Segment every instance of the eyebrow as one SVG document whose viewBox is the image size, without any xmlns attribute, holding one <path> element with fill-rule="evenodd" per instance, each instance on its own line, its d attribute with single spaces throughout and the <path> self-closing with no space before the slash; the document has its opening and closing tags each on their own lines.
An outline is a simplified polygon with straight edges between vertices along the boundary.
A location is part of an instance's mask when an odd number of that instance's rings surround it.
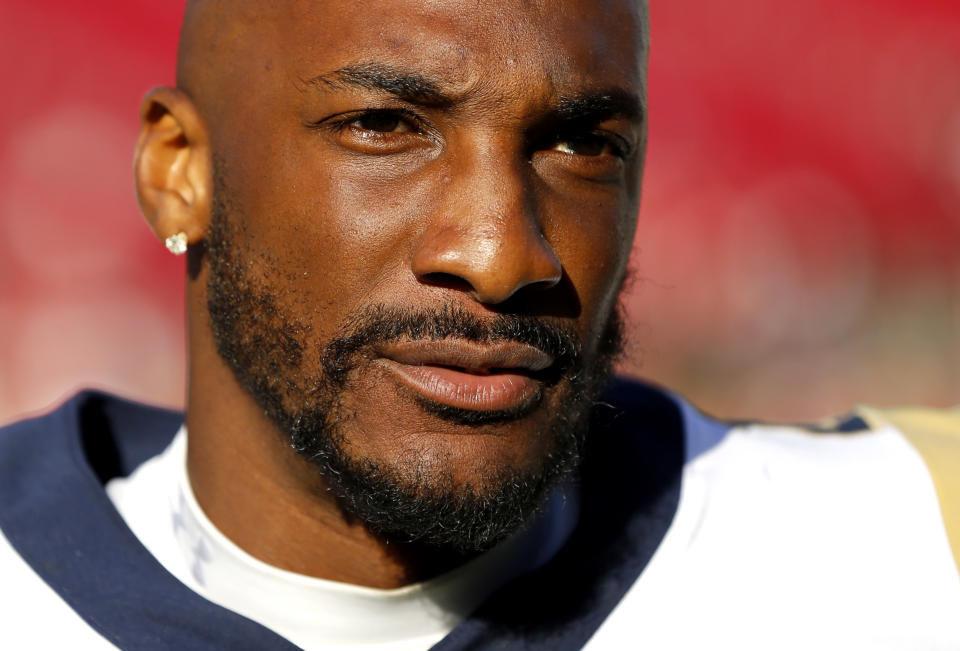
<svg viewBox="0 0 960 651">
<path fill-rule="evenodd" d="M 645 111 L 643 103 L 638 96 L 621 88 L 611 88 L 603 91 L 586 93 L 578 95 L 561 97 L 557 105 L 552 112 L 563 120 L 575 122 L 598 122 L 613 118 L 623 118 L 633 121 L 641 121 L 645 116 Z"/>
<path fill-rule="evenodd" d="M 363 63 L 344 67 L 330 73 L 322 74 L 307 80 L 308 84 L 321 88 L 325 87 L 334 90 L 349 88 L 358 88 L 384 91 L 410 103 L 441 108 L 451 106 L 454 102 L 454 98 L 447 96 L 439 90 L 440 84 L 421 75 L 381 64 L 373 63 Z"/>
<path fill-rule="evenodd" d="M 357 88 L 387 92 L 405 102 L 436 108 L 448 108 L 456 104 L 456 98 L 440 91 L 441 83 L 414 72 L 379 63 L 362 63 L 342 67 L 332 72 L 318 75 L 305 82 L 319 89 L 339 90 L 349 88 Z M 615 87 L 604 90 L 563 96 L 548 112 L 564 121 L 587 122 L 597 122 L 618 117 L 640 122 L 645 116 L 645 106 L 638 96 L 620 87 Z"/>
</svg>

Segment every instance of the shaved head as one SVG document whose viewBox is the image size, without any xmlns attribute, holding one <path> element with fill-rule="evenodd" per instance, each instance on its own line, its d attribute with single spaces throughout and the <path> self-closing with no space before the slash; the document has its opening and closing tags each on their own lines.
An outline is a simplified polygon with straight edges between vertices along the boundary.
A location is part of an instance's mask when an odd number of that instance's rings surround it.
<svg viewBox="0 0 960 651">
<path fill-rule="evenodd" d="M 213 113 L 227 96 L 229 87 L 248 72 L 244 69 L 250 64 L 249 57 L 257 51 L 249 45 L 248 37 L 265 28 L 269 18 L 268 13 L 275 14 L 282 10 L 272 4 L 246 0 L 188 0 L 186 8 L 179 43 L 176 74 L 177 86 L 188 94 L 204 113 Z"/>
<path fill-rule="evenodd" d="M 282 47 L 284 43 L 279 27 L 283 22 L 298 22 L 304 14 L 321 12 L 333 14 L 357 10 L 355 3 L 339 0 L 294 0 L 282 3 L 265 3 L 254 0 L 188 0 L 181 32 L 177 63 L 177 85 L 190 96 L 207 119 L 228 110 L 231 102 L 242 100 L 244 93 L 257 92 L 250 85 L 252 73 L 257 70 L 272 71 L 280 50 L 264 46 L 268 44 Z M 632 14 L 632 19 L 620 24 L 635 25 L 637 69 L 645 74 L 649 49 L 648 0 L 606 0 L 594 3 L 612 17 L 625 11 Z M 557 0 L 540 0 L 536 2 L 515 3 L 541 14 L 551 14 L 562 10 Z M 474 0 L 446 0 L 428 5 L 479 9 L 485 4 Z M 331 29 L 311 33 L 311 40 L 322 42 L 331 38 L 347 38 Z M 496 11 L 479 12 L 488 16 L 487 26 L 494 29 L 500 21 L 495 19 Z M 373 6 L 365 6 L 363 11 L 373 14 L 377 12 Z M 513 39 L 523 38 L 523 34 L 514 32 Z M 644 84 L 642 100 L 646 100 Z"/>
</svg>

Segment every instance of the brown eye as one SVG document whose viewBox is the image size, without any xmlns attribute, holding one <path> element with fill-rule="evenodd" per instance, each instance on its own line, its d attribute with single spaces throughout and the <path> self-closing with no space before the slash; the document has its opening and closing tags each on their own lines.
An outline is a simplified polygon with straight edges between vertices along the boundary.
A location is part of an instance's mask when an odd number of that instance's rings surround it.
<svg viewBox="0 0 960 651">
<path fill-rule="evenodd" d="M 601 136 L 589 134 L 587 135 L 565 137 L 556 142 L 553 149 L 563 153 L 583 156 L 596 157 L 606 155 L 620 155 L 620 153 L 612 144 L 609 140 Z"/>
<path fill-rule="evenodd" d="M 412 130 L 407 122 L 399 115 L 395 113 L 383 113 L 377 112 L 364 115 L 352 121 L 350 125 L 361 130 L 380 133 L 404 133 Z"/>
<path fill-rule="evenodd" d="M 308 128 L 328 135 L 335 143 L 346 151 L 367 155 L 387 155 L 423 151 L 436 145 L 437 141 L 433 136 L 434 132 L 423 118 L 412 112 L 403 109 L 385 108 L 372 108 L 338 114 L 317 122 L 307 123 Z"/>
</svg>

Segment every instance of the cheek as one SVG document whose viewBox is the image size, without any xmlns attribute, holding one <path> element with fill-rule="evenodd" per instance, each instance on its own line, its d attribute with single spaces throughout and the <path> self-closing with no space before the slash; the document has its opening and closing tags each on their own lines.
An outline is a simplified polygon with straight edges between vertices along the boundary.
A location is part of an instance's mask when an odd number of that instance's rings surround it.
<svg viewBox="0 0 960 651">
<path fill-rule="evenodd" d="M 399 287 L 413 279 L 408 265 L 412 245 L 431 211 L 439 193 L 429 186 L 426 173 L 398 174 L 394 170 L 370 163 L 346 162 L 296 141 L 283 153 L 266 146 L 253 157 L 263 163 L 247 170 L 237 170 L 228 183 L 238 203 L 243 245 L 261 259 L 265 272 L 294 287 L 295 292 L 312 295 L 322 311 L 343 316 L 364 304 L 395 301 Z"/>
<path fill-rule="evenodd" d="M 552 243 L 575 290 L 581 306 L 581 334 L 587 340 L 599 334 L 616 302 L 631 249 L 635 222 L 635 209 L 632 202 L 626 200 L 598 200 L 585 204 L 574 204 L 575 210 L 570 210 L 570 201 L 565 202 L 566 210 L 553 213 L 564 217 L 551 221 L 545 234 Z"/>
</svg>

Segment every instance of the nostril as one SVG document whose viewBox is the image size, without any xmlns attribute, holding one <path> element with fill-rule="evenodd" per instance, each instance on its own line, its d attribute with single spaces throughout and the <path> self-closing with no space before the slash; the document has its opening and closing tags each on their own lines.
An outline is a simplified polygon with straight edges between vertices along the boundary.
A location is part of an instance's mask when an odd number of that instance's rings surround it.
<svg viewBox="0 0 960 651">
<path fill-rule="evenodd" d="M 535 291 L 541 290 L 540 291 L 549 289 L 555 287 L 560 281 L 561 275 L 557 273 L 557 276 L 530 283 L 524 288 Z"/>
<path fill-rule="evenodd" d="M 418 279 L 425 284 L 469 293 L 475 288 L 465 279 L 455 274 L 443 272 L 430 272 L 418 275 Z"/>
</svg>

